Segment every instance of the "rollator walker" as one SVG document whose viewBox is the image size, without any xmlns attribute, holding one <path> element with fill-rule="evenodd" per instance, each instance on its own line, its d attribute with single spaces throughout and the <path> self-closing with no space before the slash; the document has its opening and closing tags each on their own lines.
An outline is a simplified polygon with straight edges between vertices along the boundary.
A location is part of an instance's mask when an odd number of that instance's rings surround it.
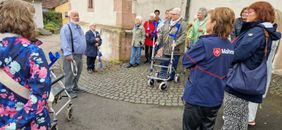
<svg viewBox="0 0 282 130">
<path fill-rule="evenodd" d="M 57 117 L 62 111 L 62 110 L 66 109 L 66 118 L 68 121 L 72 120 L 73 114 L 72 104 L 71 97 L 67 91 L 66 90 L 64 84 L 61 80 L 64 78 L 64 74 L 60 75 L 62 76 L 57 76 L 55 73 L 56 70 L 59 70 L 63 72 L 61 68 L 59 66 L 55 66 L 54 63 L 60 58 L 60 54 L 57 52 L 56 51 L 55 55 L 50 52 L 49 53 L 49 58 L 51 62 L 49 65 L 51 76 L 52 79 L 56 79 L 52 82 L 51 87 L 52 85 L 51 90 L 48 100 L 48 104 L 49 110 L 50 115 L 52 115 L 51 124 L 51 130 L 58 130 L 57 121 L 58 123 Z M 77 68 L 75 63 L 72 63 L 72 70 L 75 74 L 77 72 Z M 52 105 L 59 105 L 59 103 L 62 103 L 56 112 Z M 67 99 L 64 103 L 59 100 L 61 100 L 65 97 Z M 59 85 L 54 86 L 57 82 Z"/>
<path fill-rule="evenodd" d="M 151 60 L 150 71 L 149 75 L 147 75 L 148 80 L 147 82 L 148 86 L 153 87 L 155 86 L 156 81 L 161 82 L 158 88 L 162 91 L 167 90 L 168 86 L 168 80 L 172 78 L 170 75 L 171 75 L 171 73 L 175 72 L 174 80 L 177 84 L 180 80 L 179 74 L 176 73 L 176 69 L 173 66 L 174 55 L 174 51 L 175 47 L 172 47 L 170 58 L 159 57 L 155 57 L 156 46 L 155 43 L 155 36 L 153 38 L 153 44 Z M 175 44 L 177 36 L 178 33 L 180 28 L 180 24 L 178 22 L 175 26 L 177 27 L 177 32 L 176 30 L 175 34 L 169 34 L 169 36 L 173 38 L 173 44 Z M 160 64 L 156 64 L 155 65 L 156 61 L 164 61 L 169 62 L 168 66 L 158 65 Z M 160 76 L 163 75 L 165 74 L 162 74 L 157 70 L 161 70 L 163 68 L 167 68 L 167 72 L 166 70 L 165 76 Z M 154 31 L 154 36 L 155 34 L 156 36 L 156 31 Z"/>
</svg>

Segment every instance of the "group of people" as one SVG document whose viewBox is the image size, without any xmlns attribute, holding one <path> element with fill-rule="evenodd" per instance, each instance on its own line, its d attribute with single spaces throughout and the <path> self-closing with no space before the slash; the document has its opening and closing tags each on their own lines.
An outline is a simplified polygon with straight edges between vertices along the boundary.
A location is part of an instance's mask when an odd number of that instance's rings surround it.
<svg viewBox="0 0 282 130">
<path fill-rule="evenodd" d="M 242 10 L 240 18 L 235 20 L 234 12 L 230 8 L 224 7 L 217 8 L 207 11 L 207 15 L 205 29 L 195 29 L 200 33 L 205 30 L 205 34 L 200 36 L 196 41 L 191 42 L 190 49 L 186 51 L 183 57 L 183 67 L 190 69 L 190 74 L 185 86 L 183 96 L 184 105 L 183 122 L 183 130 L 213 130 L 219 108 L 223 105 L 224 110 L 223 115 L 224 124 L 221 130 L 247 130 L 249 125 L 255 125 L 255 117 L 258 105 L 263 102 L 263 97 L 267 92 L 270 83 L 272 71 L 271 67 L 275 53 L 281 37 L 281 12 L 273 8 L 271 4 L 267 2 L 255 2 Z M 195 22 L 196 26 L 195 28 L 202 23 Z"/>
<path fill-rule="evenodd" d="M 225 7 L 220 7 L 209 10 L 200 7 L 197 17 L 192 25 L 187 24 L 181 17 L 181 8 L 174 8 L 167 10 L 164 20 L 159 17 L 161 11 L 157 10 L 150 14 L 149 20 L 142 24 L 142 17 L 137 15 L 133 29 L 132 52 L 129 67 L 139 66 L 140 62 L 141 48 L 145 48 L 146 63 L 150 62 L 152 54 L 152 45 L 157 45 L 156 57 L 171 57 L 174 50 L 173 66 L 176 71 L 180 56 L 183 56 L 182 63 L 185 68 L 190 70 L 190 74 L 185 84 L 183 95 L 184 108 L 183 119 L 183 130 L 213 130 L 219 108 L 224 104 L 223 125 L 222 130 L 248 130 L 248 124 L 254 125 L 258 103 L 262 103 L 270 83 L 272 70 L 272 63 L 276 64 L 276 59 L 282 51 L 279 40 L 281 36 L 282 26 L 281 22 L 282 16 L 280 11 L 274 8 L 267 2 L 256 2 L 242 10 L 241 17 L 235 20 L 235 15 L 232 9 Z M 47 61 L 43 51 L 39 47 L 42 42 L 38 41 L 35 37 L 35 25 L 33 18 L 35 10 L 30 3 L 20 0 L 6 0 L 0 3 L 0 83 L 0 129 L 50 129 L 51 126 L 47 103 L 51 87 L 51 79 Z M 84 53 L 87 57 L 87 69 L 90 74 L 95 72 L 95 62 L 97 54 L 102 43 L 102 38 L 93 23 L 85 35 L 79 24 L 79 13 L 73 9 L 69 13 L 70 22 L 63 26 L 60 33 L 61 47 L 63 55 L 63 68 L 65 75 L 65 87 L 72 97 L 77 97 L 76 92 L 80 90 L 77 85 L 83 66 L 82 59 Z M 258 72 L 255 76 L 241 77 L 236 74 L 247 72 Z M 258 78 L 253 80 L 237 80 L 251 77 Z M 161 65 L 169 65 L 168 61 L 163 61 Z M 175 33 L 175 38 L 169 35 Z M 167 71 L 164 67 L 161 72 Z M 175 77 L 173 72 L 170 77 Z M 188 45 L 184 43 L 188 39 Z"/>
<path fill-rule="evenodd" d="M 90 25 L 90 26 L 89 30 L 88 30 L 85 35 L 79 24 L 79 13 L 75 10 L 71 10 L 68 15 L 69 17 L 70 22 L 66 24 L 61 28 L 60 35 L 61 48 L 63 55 L 63 68 L 65 76 L 65 84 L 66 89 L 72 98 L 76 98 L 77 96 L 77 92 L 81 91 L 77 85 L 83 68 L 83 63 L 82 58 L 84 54 L 87 56 L 87 70 L 89 74 L 91 74 L 96 71 L 95 70 L 95 63 L 97 55 L 98 55 L 99 47 L 102 43 L 102 41 L 101 37 L 99 33 L 96 29 L 96 25 L 94 24 Z M 77 70 L 75 69 L 73 68 L 77 68 Z"/>
<path fill-rule="evenodd" d="M 172 47 L 174 52 L 172 66 L 176 71 L 180 56 L 183 56 L 182 63 L 185 69 L 190 69 L 190 74 L 185 86 L 183 94 L 183 101 L 185 105 L 183 117 L 183 130 L 213 130 L 218 111 L 224 102 L 224 124 L 221 130 L 246 130 L 249 125 L 255 125 L 255 117 L 257 110 L 258 104 L 261 103 L 267 92 L 271 79 L 273 62 L 275 68 L 275 59 L 279 58 L 279 52 L 281 52 L 279 41 L 281 37 L 282 26 L 281 21 L 282 16 L 280 11 L 273 8 L 271 4 L 267 2 L 255 2 L 241 11 L 239 18 L 235 19 L 235 14 L 232 9 L 225 7 L 220 7 L 209 10 L 205 8 L 200 8 L 192 24 L 187 24 L 180 16 L 181 9 L 175 8 L 166 11 L 166 19 L 160 22 L 154 18 L 155 14 L 151 13 L 148 21 L 145 21 L 142 27 L 142 16 L 136 16 L 135 25 L 133 30 L 132 49 L 132 54 L 128 68 L 140 65 L 140 59 L 141 49 L 144 44 L 146 48 L 145 55 L 146 59 L 145 63 L 147 63 L 155 52 L 149 51 L 153 43 L 157 46 L 156 57 L 170 58 L 172 54 Z M 162 68 L 160 74 L 166 74 L 167 68 Z M 162 61 L 160 65 L 167 66 L 170 62 Z M 171 73 L 170 80 L 173 80 L 175 73 Z M 171 37 L 171 34 L 175 34 L 177 31 L 176 38 Z"/>
<path fill-rule="evenodd" d="M 149 18 L 148 20 L 143 23 L 142 21 L 142 17 L 140 16 L 136 16 L 135 20 L 135 24 L 132 31 L 133 34 L 132 39 L 132 44 L 131 42 L 132 48 L 131 55 L 129 65 L 128 64 L 127 68 L 135 67 L 139 65 L 140 65 L 141 52 L 142 48 L 145 49 L 145 55 L 146 61 L 144 62 L 145 64 L 150 62 L 152 53 L 152 48 L 155 43 L 157 37 L 156 36 L 158 26 L 160 26 L 160 24 L 162 21 L 159 16 L 160 15 L 160 11 L 159 10 L 155 10 L 154 13 L 150 13 Z"/>
<path fill-rule="evenodd" d="M 161 11 L 157 10 L 150 14 L 149 19 L 142 24 L 142 16 L 136 16 L 135 23 L 133 30 L 132 47 L 132 51 L 129 66 L 128 64 L 127 68 L 139 66 L 140 62 L 141 52 L 141 48 L 145 46 L 145 55 L 146 59 L 145 63 L 151 62 L 152 55 L 157 57 L 161 57 L 170 58 L 172 54 L 172 48 L 171 50 L 172 45 L 174 48 L 173 63 L 173 68 L 177 69 L 179 59 L 181 54 L 183 54 L 185 47 L 185 41 L 187 30 L 187 25 L 183 18 L 181 18 L 181 8 L 173 8 L 165 11 L 165 17 L 162 21 L 159 16 L 160 12 Z M 166 74 L 167 68 L 162 68 L 159 76 L 167 76 Z M 162 61 L 161 65 L 168 67 L 169 61 Z M 174 79 L 175 71 L 171 73 L 169 81 Z M 172 34 L 177 34 L 174 40 L 171 36 L 168 35 Z M 151 52 L 154 45 L 156 52 Z M 175 40 L 174 44 L 170 44 L 174 41 Z"/>
</svg>

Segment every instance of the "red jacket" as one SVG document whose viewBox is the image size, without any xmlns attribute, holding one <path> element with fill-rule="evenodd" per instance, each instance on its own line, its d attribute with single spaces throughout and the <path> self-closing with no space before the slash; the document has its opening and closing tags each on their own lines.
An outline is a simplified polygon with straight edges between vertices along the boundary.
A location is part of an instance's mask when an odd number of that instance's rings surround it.
<svg viewBox="0 0 282 130">
<path fill-rule="evenodd" d="M 153 46 L 153 42 L 152 38 L 153 36 L 153 32 L 155 29 L 153 21 L 146 21 L 143 26 L 145 30 L 146 34 L 145 43 L 145 45 L 149 46 Z M 149 36 L 147 36 L 148 33 Z"/>
</svg>

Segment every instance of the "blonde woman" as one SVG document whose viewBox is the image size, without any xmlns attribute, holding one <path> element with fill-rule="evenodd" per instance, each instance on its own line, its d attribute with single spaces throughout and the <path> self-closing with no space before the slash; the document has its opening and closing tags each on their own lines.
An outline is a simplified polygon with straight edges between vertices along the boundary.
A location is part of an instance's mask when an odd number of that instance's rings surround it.
<svg viewBox="0 0 282 130">
<path fill-rule="evenodd" d="M 5 76 L 7 80 L 0 80 L 0 130 L 11 130 L 22 129 L 26 130 L 35 129 L 50 129 L 50 119 L 47 105 L 47 101 L 50 90 L 50 85 L 51 81 L 47 61 L 42 50 L 33 42 L 31 40 L 35 39 L 35 24 L 33 20 L 33 7 L 28 3 L 21 0 L 6 0 L 0 4 L 0 67 L 1 79 Z M 9 80 L 12 82 L 7 82 Z"/>
<path fill-rule="evenodd" d="M 219 7 L 212 10 L 208 13 L 208 18 L 206 26 L 207 35 L 200 36 L 194 47 L 187 51 L 183 58 L 183 66 L 186 68 L 191 69 L 189 78 L 186 82 L 184 91 L 183 98 L 185 104 L 183 116 L 183 130 L 213 130 L 219 108 L 220 108 L 223 101 L 225 82 L 223 79 L 227 73 L 232 61 L 234 54 L 233 46 L 228 39 L 228 37 L 232 31 L 235 19 L 235 15 L 233 11 L 229 8 L 225 7 Z"/>
</svg>

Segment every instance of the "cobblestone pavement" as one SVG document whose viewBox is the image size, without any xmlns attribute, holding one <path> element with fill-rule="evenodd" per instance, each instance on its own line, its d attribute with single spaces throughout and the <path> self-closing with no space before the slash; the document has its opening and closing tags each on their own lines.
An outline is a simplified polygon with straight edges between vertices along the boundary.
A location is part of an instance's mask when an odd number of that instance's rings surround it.
<svg viewBox="0 0 282 130">
<path fill-rule="evenodd" d="M 273 75 L 272 77 L 272 81 L 270 85 L 271 85 L 269 89 L 270 89 L 269 92 L 270 94 L 277 95 L 281 97 L 282 97 L 282 76 L 280 75 Z"/>
<path fill-rule="evenodd" d="M 159 83 L 155 84 L 153 88 L 149 87 L 147 84 L 147 77 L 146 77 L 149 73 L 148 68 L 149 70 L 149 64 L 143 64 L 139 66 L 132 68 L 125 68 L 124 65 L 112 67 L 110 70 L 100 71 L 93 74 L 89 74 L 84 70 L 82 74 L 81 79 L 79 83 L 82 88 L 86 91 L 97 95 L 115 100 L 125 101 L 128 102 L 142 104 L 152 104 L 166 106 L 182 106 L 183 104 L 181 100 L 182 92 L 183 92 L 183 88 L 187 75 L 181 74 L 179 83 L 169 82 L 169 87 L 167 91 L 161 91 L 158 89 Z M 273 75 L 271 85 L 269 92 L 274 95 L 282 96 L 282 77 L 277 75 Z"/>
<path fill-rule="evenodd" d="M 182 75 L 180 83 L 169 82 L 167 91 L 161 91 L 158 89 L 159 83 L 155 83 L 154 87 L 149 87 L 147 84 L 147 76 L 149 73 L 148 69 L 150 65 L 146 64 L 139 65 L 141 66 L 130 68 L 125 68 L 124 65 L 119 66 L 115 66 L 116 68 L 104 71 L 100 71 L 96 73 L 92 74 L 88 74 L 84 68 L 79 84 L 85 91 L 104 97 L 116 100 L 124 101 L 133 103 L 152 104 L 170 106 L 181 106 L 182 104 L 181 97 L 183 89 L 183 84 L 184 80 Z"/>
</svg>

